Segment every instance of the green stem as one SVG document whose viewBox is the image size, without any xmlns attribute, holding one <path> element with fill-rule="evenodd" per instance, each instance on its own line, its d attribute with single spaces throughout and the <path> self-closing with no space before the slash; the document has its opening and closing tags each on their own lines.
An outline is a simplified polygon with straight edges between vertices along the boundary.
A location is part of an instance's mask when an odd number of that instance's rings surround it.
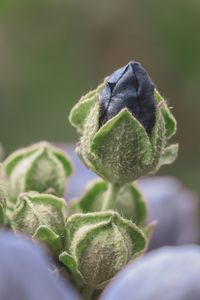
<svg viewBox="0 0 200 300">
<path fill-rule="evenodd" d="M 90 287 L 86 286 L 82 291 L 83 299 L 86 300 L 92 300 L 93 295 L 94 291 L 94 289 Z"/>
<path fill-rule="evenodd" d="M 112 183 L 108 183 L 108 188 L 105 194 L 105 199 L 104 197 L 102 208 L 101 210 L 104 211 L 108 210 L 116 208 L 115 207 L 115 202 L 118 194 L 121 187 L 120 185 Z"/>
</svg>

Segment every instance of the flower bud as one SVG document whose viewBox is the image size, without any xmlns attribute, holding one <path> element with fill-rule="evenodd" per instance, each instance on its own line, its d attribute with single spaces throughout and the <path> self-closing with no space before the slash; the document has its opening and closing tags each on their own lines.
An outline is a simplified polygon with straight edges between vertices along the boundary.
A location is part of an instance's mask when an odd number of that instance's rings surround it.
<svg viewBox="0 0 200 300">
<path fill-rule="evenodd" d="M 65 237 L 65 226 L 64 221 L 66 210 L 66 204 L 64 199 L 48 194 L 42 194 L 34 192 L 29 192 L 20 194 L 18 201 L 18 205 L 16 206 L 12 216 L 11 222 L 12 228 L 16 231 L 23 232 L 29 235 L 46 243 L 49 248 L 54 252 L 58 254 L 62 251 L 64 245 Z"/>
<path fill-rule="evenodd" d="M 150 133 L 155 123 L 156 103 L 154 96 L 154 85 L 147 73 L 141 65 L 140 63 L 132 61 L 125 66 L 121 68 L 116 71 L 106 80 L 106 84 L 104 88 L 100 94 L 100 103 L 101 109 L 100 120 L 100 124 L 103 124 L 113 117 L 124 108 L 127 108 L 144 127 L 148 133 Z"/>
<path fill-rule="evenodd" d="M 129 183 L 123 186 L 122 186 L 118 193 L 114 202 L 114 206 L 112 209 L 118 212 L 125 218 L 133 221 L 138 226 L 142 226 L 145 224 L 147 216 L 147 209 L 145 201 L 143 196 L 139 189 L 137 188 L 136 184 Z M 87 187 L 85 193 L 81 196 L 79 200 L 72 201 L 72 207 L 77 211 L 85 213 L 101 211 L 103 206 L 103 200 L 105 199 L 109 184 L 107 182 L 100 180 L 95 180 L 90 182 Z"/>
<path fill-rule="evenodd" d="M 67 220 L 66 227 L 66 251 L 60 255 L 60 259 L 71 271 L 75 277 L 82 281 L 82 286 L 88 286 L 94 289 L 100 289 L 122 268 L 132 259 L 137 255 L 144 251 L 146 246 L 146 239 L 142 231 L 132 222 L 122 218 L 119 214 L 113 211 L 106 211 L 108 212 L 103 212 L 83 214 L 74 214 Z"/>
<path fill-rule="evenodd" d="M 42 193 L 49 193 L 55 195 L 59 197 L 63 196 L 67 177 L 71 174 L 72 168 L 69 160 L 64 153 L 59 150 L 46 142 L 40 142 L 42 143 L 35 144 L 31 146 L 17 151 L 12 154 L 6 159 L 4 163 L 6 172 L 8 179 L 8 186 L 9 200 L 15 204 L 18 196 L 21 192 L 36 191 Z"/>
<path fill-rule="evenodd" d="M 95 172 L 105 180 L 117 184 L 125 184 L 149 173 L 154 173 L 164 164 L 168 164 L 174 161 L 176 157 L 178 149 L 178 144 L 167 146 L 168 139 L 176 133 L 176 122 L 164 99 L 159 94 L 149 76 L 142 66 L 139 63 L 132 61 L 109 76 L 96 90 L 89 92 L 86 96 L 82 97 L 72 110 L 69 117 L 71 123 L 80 132 L 82 136 L 76 150 L 81 159 L 85 164 L 89 168 Z"/>
</svg>

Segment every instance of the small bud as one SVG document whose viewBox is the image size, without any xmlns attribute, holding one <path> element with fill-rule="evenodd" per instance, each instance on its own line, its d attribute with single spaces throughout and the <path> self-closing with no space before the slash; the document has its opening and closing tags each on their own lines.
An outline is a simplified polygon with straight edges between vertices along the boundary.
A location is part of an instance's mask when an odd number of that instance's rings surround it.
<svg viewBox="0 0 200 300">
<path fill-rule="evenodd" d="M 46 243 L 49 248 L 54 252 L 59 253 L 62 251 L 65 239 L 65 227 L 64 220 L 66 212 L 66 204 L 64 199 L 48 194 L 40 194 L 35 192 L 21 193 L 18 199 L 18 204 L 15 209 L 11 220 L 12 228 L 16 231 L 23 232 L 29 235 Z"/>
<path fill-rule="evenodd" d="M 154 87 L 154 85 L 147 73 L 139 63 L 133 61 L 115 72 L 110 76 L 95 90 L 82 97 L 72 110 L 69 117 L 71 123 L 80 132 L 82 136 L 76 150 L 79 156 L 86 166 L 95 172 L 105 180 L 117 184 L 124 184 L 135 180 L 141 176 L 151 173 L 155 173 L 163 164 L 167 164 L 173 162 L 176 157 L 178 150 L 178 144 L 167 146 L 168 139 L 176 133 L 176 122 L 165 101 Z"/>
<path fill-rule="evenodd" d="M 60 255 L 60 259 L 71 271 L 73 275 L 80 280 L 82 280 L 82 286 L 88 286 L 94 289 L 102 289 L 108 281 L 122 268 L 132 259 L 144 251 L 146 246 L 146 239 L 142 231 L 132 222 L 122 218 L 119 214 L 113 211 L 106 211 L 108 212 L 103 212 L 83 214 L 74 214 L 67 220 L 66 227 L 66 251 Z"/>
<path fill-rule="evenodd" d="M 9 200 L 15 204 L 18 196 L 21 192 L 36 191 L 42 193 L 49 193 L 61 197 L 64 195 L 64 191 L 67 177 L 71 174 L 72 170 L 70 162 L 68 158 L 65 154 L 55 147 L 46 142 L 40 142 L 42 143 L 35 144 L 31 146 L 17 151 L 12 154 L 5 160 L 4 164 L 6 172 L 8 179 L 8 186 Z"/>
<path fill-rule="evenodd" d="M 125 218 L 133 221 L 138 226 L 142 226 L 145 224 L 147 216 L 147 209 L 144 198 L 142 194 L 135 184 L 130 183 L 121 187 L 118 193 L 114 202 L 114 207 L 111 208 L 118 212 Z M 105 199 L 109 184 L 107 182 L 100 180 L 95 180 L 90 182 L 87 187 L 85 193 L 81 196 L 79 200 L 72 202 L 72 207 L 77 211 L 85 213 L 101 211 L 103 206 L 103 200 Z"/>
</svg>

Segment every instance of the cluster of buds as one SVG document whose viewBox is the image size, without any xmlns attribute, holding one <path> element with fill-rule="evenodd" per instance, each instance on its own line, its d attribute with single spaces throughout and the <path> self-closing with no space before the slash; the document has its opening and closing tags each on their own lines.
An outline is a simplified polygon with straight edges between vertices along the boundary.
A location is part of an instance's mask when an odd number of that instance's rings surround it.
<svg viewBox="0 0 200 300">
<path fill-rule="evenodd" d="M 3 164 L 7 178 L 8 200 L 6 198 L 4 189 L 0 187 L 0 224 L 4 223 L 6 214 L 9 219 L 11 228 L 17 232 L 23 232 L 44 243 L 60 261 L 64 264 L 79 286 L 91 291 L 103 288 L 113 276 L 129 262 L 146 250 L 149 237 L 153 227 L 146 224 L 147 210 L 144 199 L 136 184 L 132 182 L 141 176 L 156 172 L 162 165 L 172 163 L 176 157 L 178 149 L 178 144 L 168 145 L 168 140 L 176 133 L 176 122 L 166 102 L 155 88 L 154 84 L 145 70 L 138 62 L 132 61 L 113 73 L 95 90 L 82 97 L 72 110 L 69 119 L 81 134 L 81 138 L 76 150 L 84 164 L 101 177 L 105 181 L 99 180 L 92 183 L 80 199 L 72 204 L 69 210 L 63 198 L 67 177 L 71 175 L 72 169 L 69 159 L 64 153 L 46 142 L 39 143 L 15 152 L 6 159 Z M 69 217 L 70 211 L 75 212 Z"/>
</svg>

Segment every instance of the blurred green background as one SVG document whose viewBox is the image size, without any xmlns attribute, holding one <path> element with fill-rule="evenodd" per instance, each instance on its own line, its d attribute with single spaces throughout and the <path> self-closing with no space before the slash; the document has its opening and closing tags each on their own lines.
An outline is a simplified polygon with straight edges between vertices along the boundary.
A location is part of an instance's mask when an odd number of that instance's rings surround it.
<svg viewBox="0 0 200 300">
<path fill-rule="evenodd" d="M 0 0 L 0 140 L 4 146 L 7 155 L 15 149 L 43 139 L 58 142 L 71 142 L 76 141 L 77 135 L 68 122 L 68 115 L 71 108 L 80 96 L 96 86 L 107 75 L 130 60 L 134 59 L 140 61 L 148 71 L 161 92 L 168 100 L 178 121 L 178 132 L 174 139 L 180 143 L 180 152 L 178 160 L 172 165 L 162 169 L 160 174 L 172 174 L 179 177 L 187 186 L 196 191 L 200 192 L 200 141 L 199 137 L 200 127 L 199 123 L 200 115 L 199 87 L 200 81 L 200 41 L 199 37 L 200 9 L 200 0 L 170 0 L 166 1 L 152 0 L 103 0 L 99 1 L 89 0 L 36 0 L 32 1 L 22 0 Z"/>
</svg>

